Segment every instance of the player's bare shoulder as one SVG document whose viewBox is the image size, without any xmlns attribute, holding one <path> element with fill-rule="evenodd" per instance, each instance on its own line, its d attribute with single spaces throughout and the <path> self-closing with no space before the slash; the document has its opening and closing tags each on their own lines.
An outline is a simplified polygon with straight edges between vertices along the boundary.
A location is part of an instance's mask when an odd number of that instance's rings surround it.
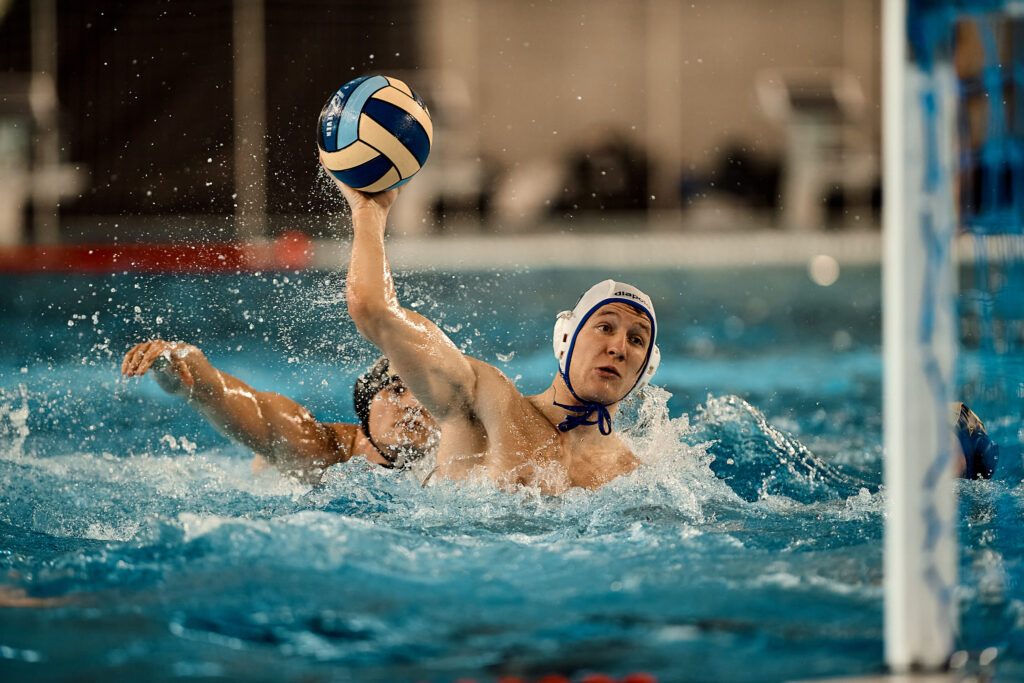
<svg viewBox="0 0 1024 683">
<path fill-rule="evenodd" d="M 467 357 L 476 376 L 475 409 L 481 420 L 487 422 L 488 418 L 499 417 L 504 420 L 524 415 L 543 419 L 530 401 L 507 375 L 494 366 L 478 359 Z"/>
<path fill-rule="evenodd" d="M 498 392 L 503 395 L 512 394 L 520 397 L 524 396 L 515 385 L 501 370 L 486 362 L 467 355 L 467 359 L 476 377 L 476 389 L 478 393 L 482 390 L 486 392 Z"/>
</svg>

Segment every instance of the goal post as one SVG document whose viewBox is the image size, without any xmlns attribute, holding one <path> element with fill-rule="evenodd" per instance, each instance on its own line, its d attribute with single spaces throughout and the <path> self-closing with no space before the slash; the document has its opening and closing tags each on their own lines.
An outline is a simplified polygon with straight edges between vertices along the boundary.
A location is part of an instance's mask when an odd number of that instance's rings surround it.
<svg viewBox="0 0 1024 683">
<path fill-rule="evenodd" d="M 944 668 L 952 651 L 958 616 L 955 600 L 957 548 L 949 406 L 954 397 L 956 340 L 954 243 L 958 225 L 955 199 L 956 79 L 948 49 L 953 42 L 939 39 L 945 12 L 959 3 L 921 0 L 883 0 L 883 129 L 884 141 L 883 272 L 884 472 L 886 511 L 884 558 L 885 594 L 885 659 L 894 672 L 932 671 Z"/>
</svg>

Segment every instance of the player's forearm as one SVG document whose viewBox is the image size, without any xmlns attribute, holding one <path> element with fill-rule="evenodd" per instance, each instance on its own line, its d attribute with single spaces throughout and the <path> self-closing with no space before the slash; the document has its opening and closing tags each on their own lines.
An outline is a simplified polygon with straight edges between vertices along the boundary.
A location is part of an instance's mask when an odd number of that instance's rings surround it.
<svg viewBox="0 0 1024 683">
<path fill-rule="evenodd" d="M 215 368 L 198 348 L 188 344 L 178 344 L 159 358 L 153 365 L 153 375 L 158 384 L 166 391 L 185 399 L 219 431 L 250 446 L 265 439 L 266 426 L 260 415 L 259 404 L 254 390 L 236 378 Z"/>
<path fill-rule="evenodd" d="M 237 430 L 234 424 L 258 413 L 258 403 L 255 390 L 237 378 L 214 367 L 199 348 L 189 345 L 174 350 L 156 371 L 156 378 L 159 384 L 170 392 L 181 396 L 208 418 L 215 426 L 233 435 Z"/>
<path fill-rule="evenodd" d="M 265 457 L 277 467 L 290 471 L 322 468 L 349 457 L 349 449 L 338 441 L 333 430 L 320 422 L 301 405 L 286 397 L 272 392 L 258 392 L 237 378 L 221 373 L 225 380 L 221 399 L 214 401 L 205 401 L 197 406 L 202 414 L 220 431 Z"/>
<path fill-rule="evenodd" d="M 281 459 L 299 462 L 326 462 L 340 449 L 334 443 L 333 432 L 316 421 L 310 413 L 297 403 L 277 394 L 257 391 L 239 379 L 216 369 L 199 349 L 191 344 L 154 339 L 136 345 L 126 353 L 120 370 L 125 377 L 141 376 L 149 373 L 164 390 L 183 398 L 218 430 L 278 463 Z"/>
<path fill-rule="evenodd" d="M 246 383 L 233 376 L 214 367 L 202 352 L 188 354 L 181 358 L 180 373 L 191 378 L 188 396 L 189 403 L 198 409 L 219 427 L 229 426 L 236 421 L 238 416 L 258 413 L 258 405 L 257 392 Z"/>
<path fill-rule="evenodd" d="M 247 384 L 227 373 L 217 370 L 207 363 L 208 369 L 203 367 L 202 379 L 194 384 L 187 398 L 190 405 L 200 412 L 218 431 L 258 451 L 265 452 L 273 445 L 274 437 L 269 418 L 263 412 L 259 393 Z"/>
<path fill-rule="evenodd" d="M 218 431 L 267 457 L 276 465 L 289 469 L 320 466 L 338 450 L 330 441 L 330 432 L 325 430 L 305 408 L 288 398 L 275 393 L 258 391 L 240 379 L 216 368 L 201 354 L 195 354 L 185 360 L 190 374 L 195 378 L 188 400 Z"/>
<path fill-rule="evenodd" d="M 386 213 L 372 209 L 356 210 L 353 215 L 354 235 L 348 274 L 346 294 L 349 311 L 358 329 L 372 340 L 376 337 L 375 330 L 383 318 L 400 314 L 401 310 L 395 293 L 393 281 L 384 246 L 384 237 Z"/>
</svg>

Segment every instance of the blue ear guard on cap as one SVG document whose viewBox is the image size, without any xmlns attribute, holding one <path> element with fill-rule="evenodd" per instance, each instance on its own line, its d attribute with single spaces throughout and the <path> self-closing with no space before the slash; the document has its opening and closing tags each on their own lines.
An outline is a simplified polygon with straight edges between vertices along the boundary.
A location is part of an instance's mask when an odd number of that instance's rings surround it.
<svg viewBox="0 0 1024 683">
<path fill-rule="evenodd" d="M 660 364 L 660 351 L 656 344 L 657 325 L 653 305 L 650 298 L 640 290 L 630 285 L 609 279 L 596 284 L 584 294 L 572 311 L 564 311 L 557 316 L 553 332 L 553 349 L 563 379 L 570 392 L 582 406 L 557 405 L 578 414 L 569 416 L 558 427 L 563 432 L 584 424 L 598 424 L 601 432 L 606 435 L 611 433 L 611 419 L 605 404 L 585 400 L 576 395 L 568 375 L 576 339 L 583 325 L 596 311 L 606 304 L 618 302 L 627 304 L 644 313 L 651 322 L 651 341 L 648 347 L 646 361 L 633 386 L 626 395 L 648 383 Z M 595 412 L 599 413 L 596 420 L 587 419 Z"/>
</svg>

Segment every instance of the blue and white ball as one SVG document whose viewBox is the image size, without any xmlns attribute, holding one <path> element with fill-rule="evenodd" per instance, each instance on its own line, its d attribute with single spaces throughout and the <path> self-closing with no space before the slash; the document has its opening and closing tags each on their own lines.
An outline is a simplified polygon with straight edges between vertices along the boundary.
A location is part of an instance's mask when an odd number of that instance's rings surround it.
<svg viewBox="0 0 1024 683">
<path fill-rule="evenodd" d="M 384 191 L 404 184 L 423 166 L 429 154 L 433 132 L 430 116 L 422 99 L 399 79 L 376 75 L 357 78 L 340 87 L 325 105 L 319 119 L 318 145 L 321 164 L 336 178 L 349 187 L 366 192 Z"/>
</svg>

